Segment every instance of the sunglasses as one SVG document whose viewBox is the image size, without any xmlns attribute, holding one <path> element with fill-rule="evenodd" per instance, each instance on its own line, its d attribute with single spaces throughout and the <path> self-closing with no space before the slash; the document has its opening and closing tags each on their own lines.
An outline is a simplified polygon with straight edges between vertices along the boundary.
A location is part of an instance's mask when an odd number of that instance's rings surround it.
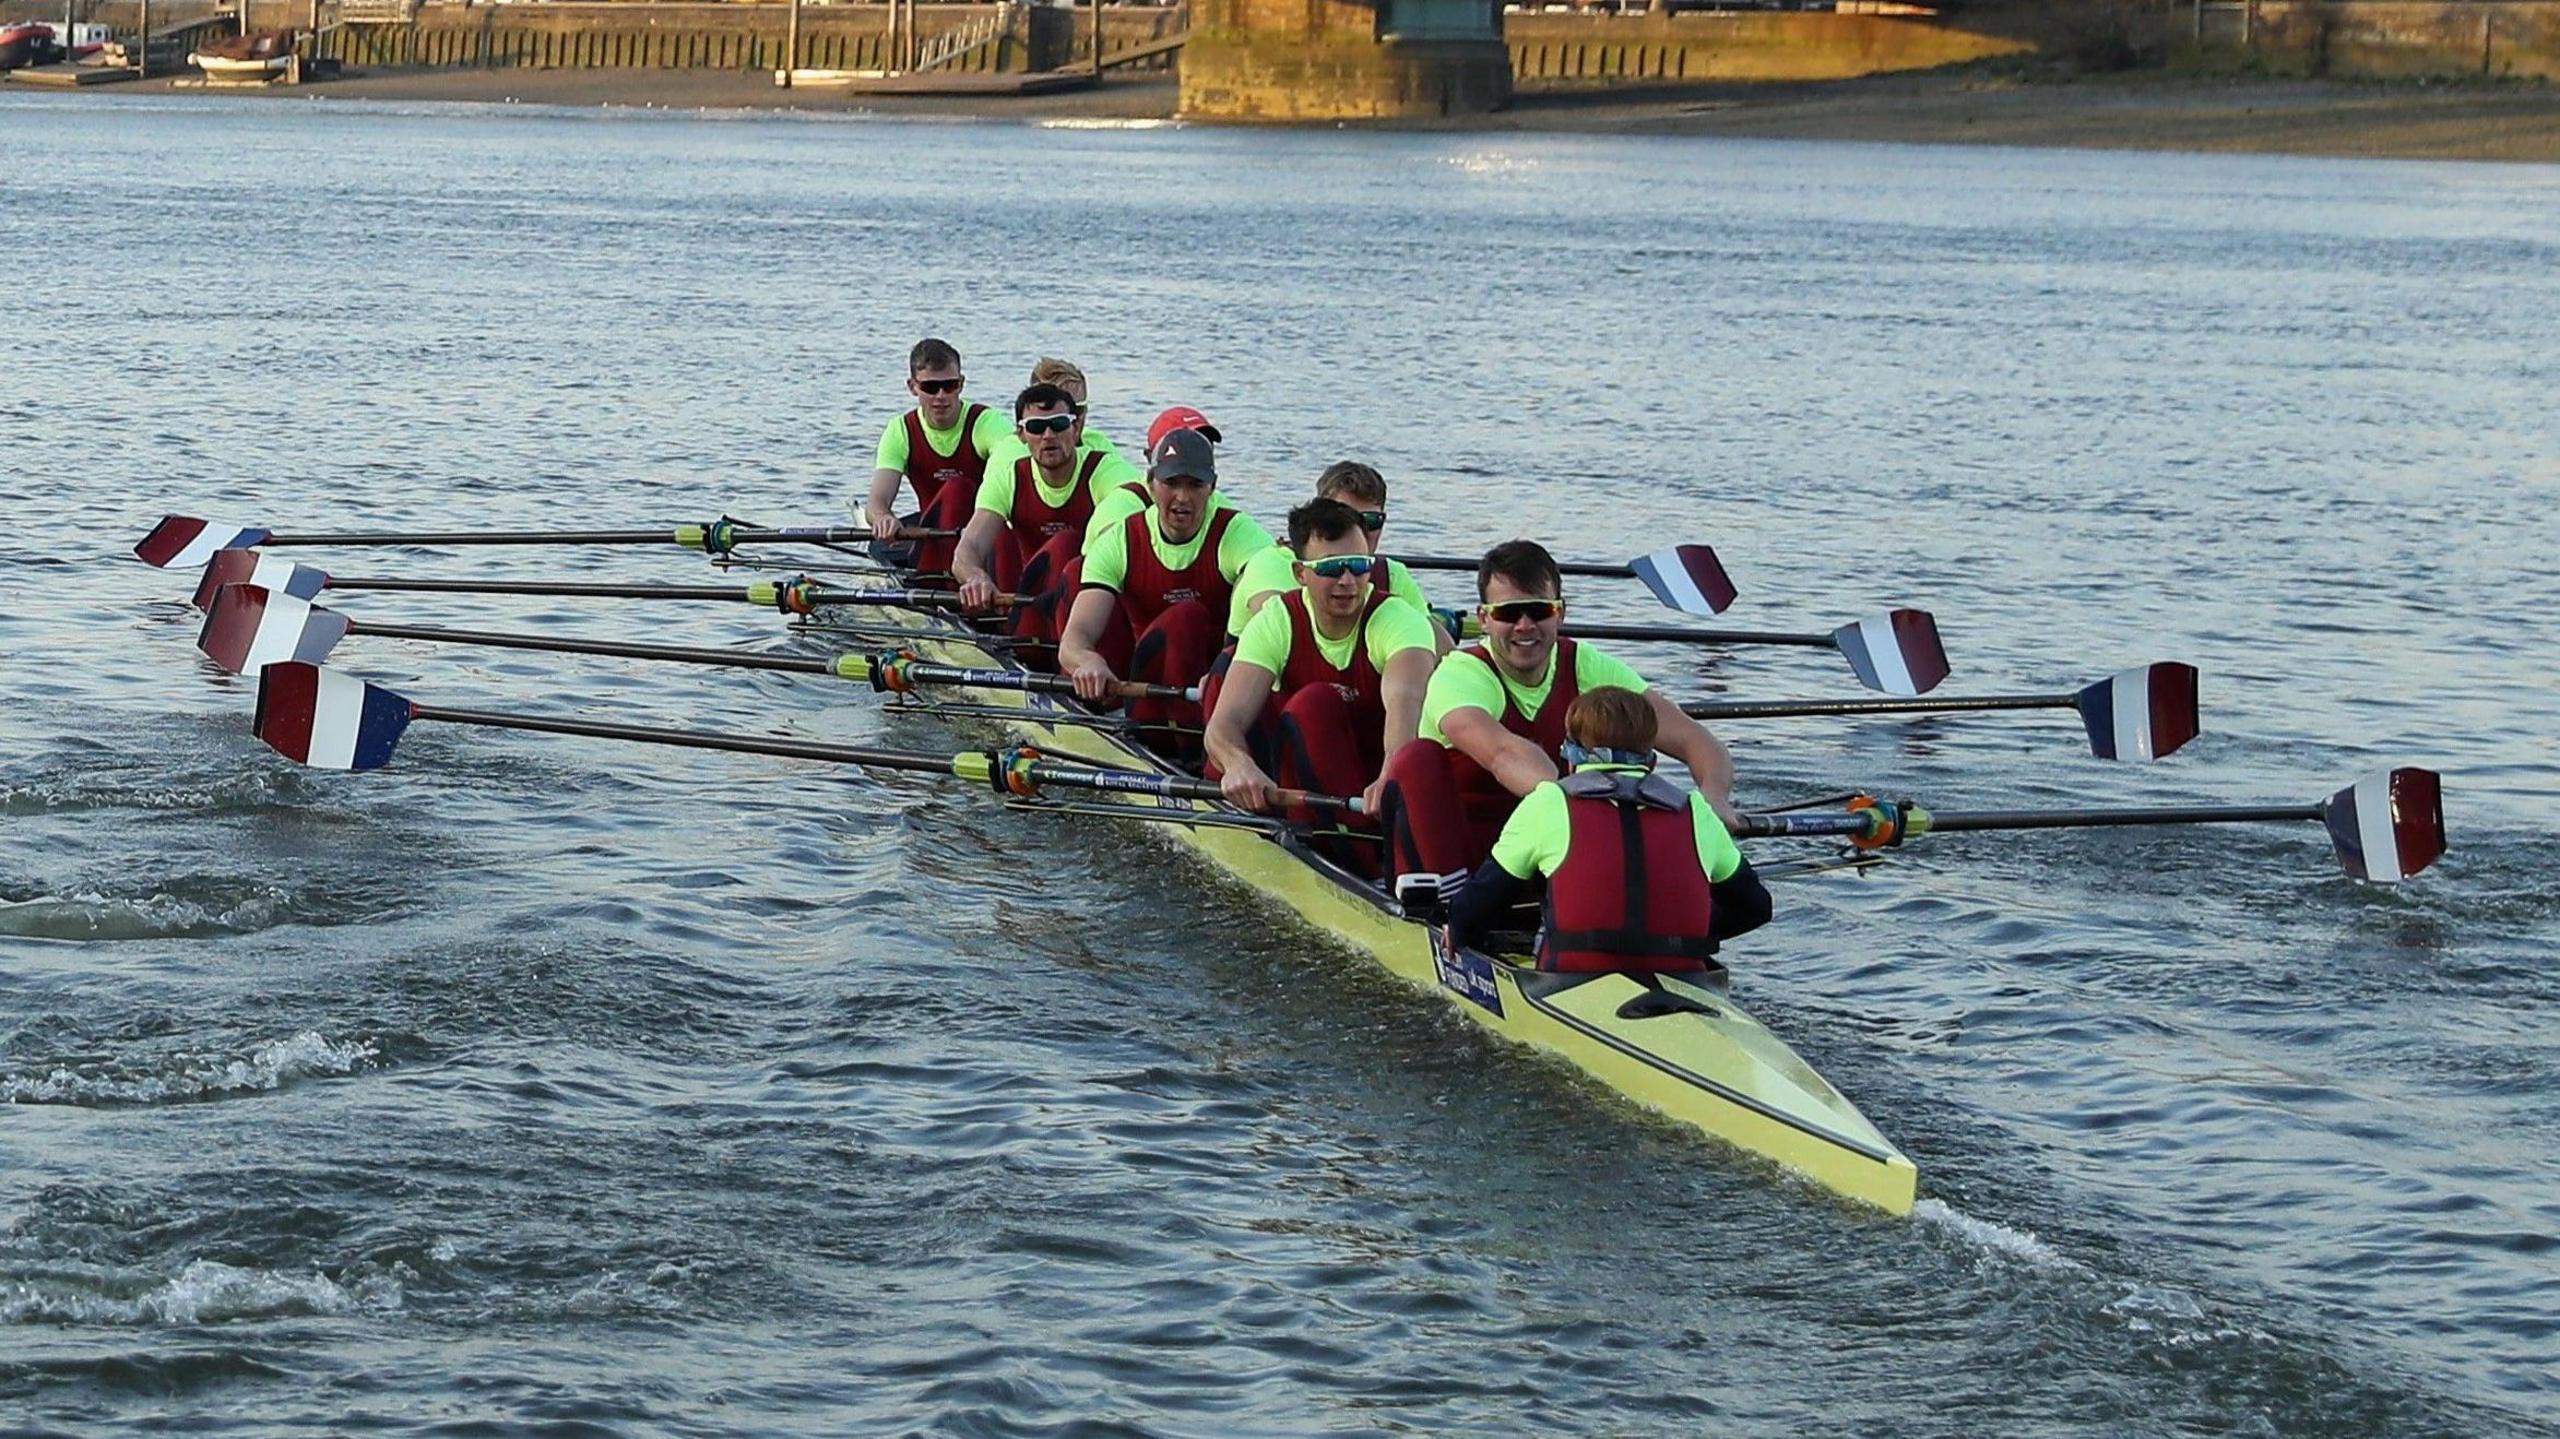
<svg viewBox="0 0 2560 1439">
<path fill-rule="evenodd" d="M 1381 531 L 1387 521 L 1387 513 L 1381 510 L 1362 510 L 1356 512 L 1361 526 L 1365 532 L 1374 533 Z"/>
<path fill-rule="evenodd" d="M 1543 622 L 1561 613 L 1564 605 L 1559 601 L 1531 599 L 1505 602 L 1486 606 L 1486 612 L 1490 618 L 1506 623 Z"/>
<path fill-rule="evenodd" d="M 1079 417 L 1072 413 L 1055 415 L 1033 416 L 1018 420 L 1018 426 L 1026 435 L 1063 434 L 1073 427 Z"/>
<path fill-rule="evenodd" d="M 1328 580 L 1343 577 L 1365 577 L 1371 573 L 1376 564 L 1374 557 L 1362 555 L 1340 555 L 1304 562 L 1309 572 L 1318 578 Z"/>
<path fill-rule="evenodd" d="M 921 379 L 912 381 L 921 394 L 936 395 L 956 393 L 961 390 L 965 380 L 959 376 L 948 379 Z"/>
</svg>

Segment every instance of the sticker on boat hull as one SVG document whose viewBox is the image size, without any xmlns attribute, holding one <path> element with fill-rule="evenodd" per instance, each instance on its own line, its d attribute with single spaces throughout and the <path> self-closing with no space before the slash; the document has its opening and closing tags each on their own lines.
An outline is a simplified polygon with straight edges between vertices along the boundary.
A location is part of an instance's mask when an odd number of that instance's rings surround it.
<svg viewBox="0 0 2560 1439">
<path fill-rule="evenodd" d="M 1489 957 L 1452 944 L 1445 926 L 1432 926 L 1429 930 L 1436 973 L 1443 987 L 1499 1017 L 1504 1014 L 1494 963 Z"/>
</svg>

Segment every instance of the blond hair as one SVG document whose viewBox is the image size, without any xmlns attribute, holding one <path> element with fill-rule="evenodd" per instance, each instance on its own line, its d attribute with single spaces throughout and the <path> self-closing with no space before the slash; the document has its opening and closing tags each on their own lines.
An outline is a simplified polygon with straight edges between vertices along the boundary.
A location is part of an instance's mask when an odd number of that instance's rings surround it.
<svg viewBox="0 0 2560 1439">
<path fill-rule="evenodd" d="M 1030 378 L 1031 384 L 1065 384 L 1070 382 L 1079 390 L 1087 388 L 1087 380 L 1083 371 L 1073 363 L 1052 357 L 1041 357 L 1032 368 Z"/>
</svg>

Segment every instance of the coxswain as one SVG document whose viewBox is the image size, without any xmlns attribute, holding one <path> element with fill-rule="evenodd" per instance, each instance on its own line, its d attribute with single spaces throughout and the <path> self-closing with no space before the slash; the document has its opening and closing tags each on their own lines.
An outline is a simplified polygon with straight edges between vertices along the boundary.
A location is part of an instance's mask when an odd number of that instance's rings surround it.
<svg viewBox="0 0 2560 1439">
<path fill-rule="evenodd" d="M 1395 875 L 1430 875 L 1453 887 L 1481 862 L 1520 797 L 1568 772 L 1562 757 L 1566 712 L 1577 696 L 1605 684 L 1639 693 L 1656 717 L 1656 748 L 1681 760 L 1710 804 L 1721 811 L 1729 801 L 1731 761 L 1722 743 L 1615 657 L 1560 633 L 1565 611 L 1560 570 L 1547 550 L 1532 541 L 1514 540 L 1489 550 L 1478 565 L 1479 617 L 1485 638 L 1445 657 L 1426 692 L 1419 740 L 1389 756 L 1387 805 L 1402 821 L 1390 826 Z"/>
<path fill-rule="evenodd" d="M 1062 565 L 1079 553 L 1095 506 L 1105 494 L 1145 490 L 1145 479 L 1114 451 L 1081 445 L 1085 407 L 1066 386 L 1041 381 L 1022 390 L 1013 404 L 1020 447 L 997 453 L 995 465 L 979 483 L 975 509 L 961 535 L 950 566 L 964 610 L 984 614 L 998 593 L 1020 585 L 1027 561 L 1041 555 L 1044 568 Z"/>
<path fill-rule="evenodd" d="M 1195 429 L 1174 429 L 1152 450 L 1148 469 L 1151 506 L 1092 536 L 1081 557 L 1079 581 L 1059 645 L 1059 666 L 1086 702 L 1100 702 L 1122 675 L 1152 683 L 1187 686 L 1200 682 L 1218 645 L 1235 578 L 1247 559 L 1274 542 L 1258 523 L 1238 509 L 1212 506 L 1217 474 L 1211 440 Z M 1146 725 L 1162 720 L 1197 729 L 1198 705 L 1160 701 L 1132 705 L 1132 717 Z M 1178 751 L 1197 747 L 1177 737 L 1168 747 Z"/>
<path fill-rule="evenodd" d="M 908 524 L 955 530 L 968 513 L 989 452 L 1010 434 L 1010 427 L 992 407 L 963 400 L 964 379 L 959 352 L 942 340 L 927 337 L 910 350 L 908 388 L 916 406 L 886 426 L 877 448 L 874 472 L 863 513 L 878 542 L 892 542 Z M 912 518 L 902 519 L 896 507 L 901 479 L 913 489 L 918 507 Z"/>
<path fill-rule="evenodd" d="M 1450 903 L 1451 938 L 1471 945 L 1508 926 L 1515 907 L 1541 879 L 1546 889 L 1534 958 L 1540 970 L 1692 972 L 1708 965 L 1720 941 L 1756 929 L 1771 918 L 1771 898 L 1706 798 L 1651 772 L 1660 738 L 1656 710 L 1647 697 L 1611 684 L 1583 690 L 1564 714 L 1566 775 L 1535 785 L 1506 821 L 1489 857 Z"/>
<path fill-rule="evenodd" d="M 1386 481 L 1374 467 L 1355 461 L 1339 461 L 1327 467 L 1317 479 L 1316 496 L 1338 502 L 1354 511 L 1368 539 L 1368 552 L 1377 555 L 1388 519 Z M 1255 612 L 1270 598 L 1298 589 L 1297 558 L 1287 546 L 1276 546 L 1251 560 L 1238 578 L 1228 620 L 1228 634 L 1240 637 Z M 1390 557 L 1381 557 L 1384 590 L 1409 604 L 1431 624 L 1437 653 L 1445 654 L 1454 647 L 1454 637 L 1432 609 L 1411 568 Z"/>
<path fill-rule="evenodd" d="M 1359 513 L 1337 500 L 1319 498 L 1292 510 L 1287 522 L 1295 585 L 1262 606 L 1248 623 L 1212 702 L 1204 744 L 1227 800 L 1255 812 L 1273 808 L 1281 786 L 1338 795 L 1363 794 L 1374 812 L 1385 757 L 1417 737 L 1422 701 L 1437 657 L 1423 613 L 1386 590 Z"/>
</svg>

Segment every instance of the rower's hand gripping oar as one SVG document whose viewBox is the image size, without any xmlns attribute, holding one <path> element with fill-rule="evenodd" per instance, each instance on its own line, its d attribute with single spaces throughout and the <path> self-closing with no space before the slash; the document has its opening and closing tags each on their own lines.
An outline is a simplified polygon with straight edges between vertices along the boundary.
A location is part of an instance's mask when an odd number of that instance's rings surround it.
<svg viewBox="0 0 2560 1439">
<path fill-rule="evenodd" d="M 1826 836 L 1844 838 L 1863 850 L 1896 845 L 1926 834 L 1965 831 L 2316 821 L 2326 825 L 2342 868 L 2355 879 L 2392 884 L 2418 874 L 2446 851 L 2439 775 L 2423 768 L 2403 767 L 2372 775 L 2314 804 L 2293 806 L 2207 806 L 2119 809 L 1939 812 L 1907 800 L 1890 802 L 1859 796 L 1844 813 L 1761 812 L 1741 815 L 1729 829 L 1738 838 Z"/>
<path fill-rule="evenodd" d="M 1760 702 L 1695 701 L 1682 704 L 1683 712 L 1695 718 L 1715 720 L 1810 716 L 1946 713 L 2030 709 L 2073 709 L 2080 713 L 2096 758 L 2135 761 L 2157 760 L 2173 753 L 2199 734 L 2197 670 L 2183 663 L 2165 662 L 2133 668 L 2067 693 Z"/>
<path fill-rule="evenodd" d="M 1924 610 L 1898 607 L 1827 632 L 1767 632 L 1638 625 L 1586 624 L 1567 619 L 1561 631 L 1575 638 L 1736 646 L 1765 645 L 1836 649 L 1846 659 L 1862 686 L 1888 694 L 1911 698 L 1929 692 L 1945 679 L 1950 670 L 1933 616 Z M 1480 638 L 1484 632 L 1479 618 L 1471 614 L 1463 617 L 1461 639 Z"/>
<path fill-rule="evenodd" d="M 312 767 L 354 771 L 376 770 L 389 762 L 401 738 L 413 722 L 436 722 L 810 760 L 916 773 L 945 773 L 988 783 L 999 793 L 1028 798 L 1049 786 L 1223 804 L 1218 784 L 1196 778 L 1059 763 L 1030 750 L 997 750 L 936 754 L 420 705 L 386 688 L 308 662 L 278 661 L 261 670 L 253 730 L 259 739 L 288 758 Z M 1326 812 L 1359 812 L 1358 799 L 1284 790 L 1284 802 Z"/>
<path fill-rule="evenodd" d="M 743 545 L 780 543 L 826 545 L 867 542 L 875 537 L 870 529 L 855 527 L 758 527 L 725 518 L 712 522 L 624 530 L 278 533 L 265 528 L 172 514 L 163 517 L 134 548 L 137 558 L 156 568 L 190 567 L 205 563 L 223 549 L 292 546 L 588 546 L 673 545 L 722 556 Z M 901 529 L 900 539 L 955 538 L 956 530 Z"/>
<path fill-rule="evenodd" d="M 283 661 L 321 664 L 347 634 L 436 643 L 831 676 L 869 684 L 877 692 L 907 694 L 921 686 L 942 685 L 1071 695 L 1073 681 L 1061 676 L 998 670 L 973 670 L 927 663 L 901 651 L 816 657 L 589 639 L 391 625 L 356 619 L 261 586 L 232 583 L 215 592 L 197 647 L 224 670 L 241 674 Z M 1198 689 L 1122 680 L 1113 690 L 1118 697 L 1199 700 Z"/>
</svg>

